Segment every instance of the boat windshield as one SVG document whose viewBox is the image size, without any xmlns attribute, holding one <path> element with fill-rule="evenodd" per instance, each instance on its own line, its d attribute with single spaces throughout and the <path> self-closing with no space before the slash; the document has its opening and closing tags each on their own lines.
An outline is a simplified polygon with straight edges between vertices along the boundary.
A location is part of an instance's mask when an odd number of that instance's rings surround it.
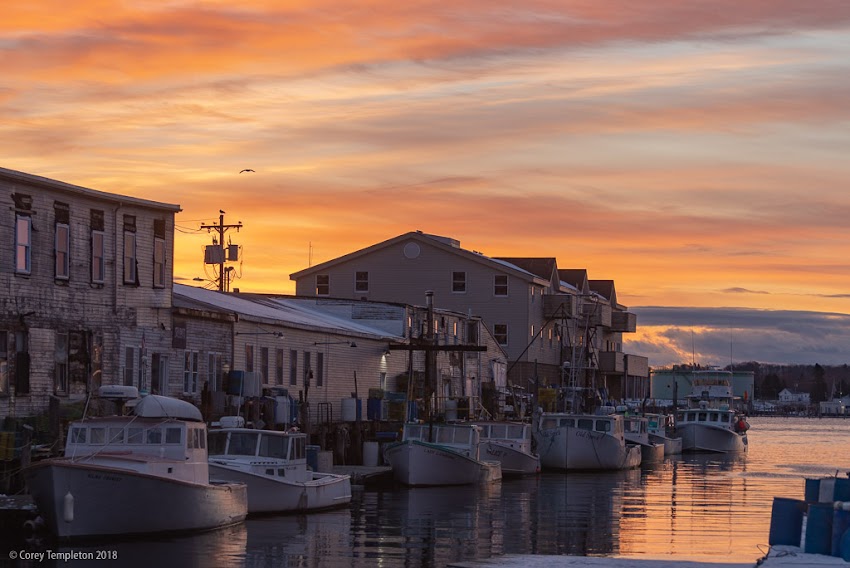
<svg viewBox="0 0 850 568">
<path fill-rule="evenodd" d="M 287 459 L 288 440 L 288 436 L 262 434 L 260 442 L 259 456 L 279 459 Z"/>
<path fill-rule="evenodd" d="M 243 455 L 252 456 L 256 455 L 257 447 L 257 443 L 259 435 L 258 433 L 245 432 L 231 432 L 230 437 L 228 451 L 228 455 Z"/>
<path fill-rule="evenodd" d="M 218 431 L 217 432 L 209 431 L 208 434 L 209 455 L 224 455 L 226 450 L 227 433 Z"/>
</svg>

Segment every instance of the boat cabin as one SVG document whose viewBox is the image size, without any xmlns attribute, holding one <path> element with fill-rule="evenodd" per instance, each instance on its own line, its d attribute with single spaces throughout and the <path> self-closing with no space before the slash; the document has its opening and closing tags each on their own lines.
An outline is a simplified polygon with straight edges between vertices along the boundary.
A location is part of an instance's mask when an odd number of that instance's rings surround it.
<svg viewBox="0 0 850 568">
<path fill-rule="evenodd" d="M 125 417 L 93 418 L 73 423 L 69 429 L 65 450 L 65 457 L 77 461 L 96 461 L 102 465 L 195 482 L 208 482 L 208 472 L 206 442 L 206 428 L 204 422 L 189 422 L 172 419 L 157 419 L 123 416 Z"/>
<path fill-rule="evenodd" d="M 211 463 L 226 466 L 255 474 L 302 482 L 310 478 L 306 457 L 307 435 L 301 432 L 292 432 L 261 430 L 246 428 L 234 428 L 209 431 L 209 458 Z"/>
<path fill-rule="evenodd" d="M 678 419 L 677 423 L 680 425 L 688 423 L 692 423 L 712 425 L 724 428 L 734 428 L 736 421 L 736 413 L 728 409 L 699 408 L 699 409 L 680 410 L 678 414 Z"/>
<path fill-rule="evenodd" d="M 508 447 L 527 450 L 530 446 L 531 442 L 531 433 L 529 424 L 519 423 L 481 422 L 476 422 L 476 426 L 481 427 L 480 439 L 498 443 Z"/>
<path fill-rule="evenodd" d="M 541 430 L 548 430 L 561 427 L 576 428 L 583 430 L 599 432 L 616 436 L 622 436 L 624 433 L 624 429 L 622 416 L 616 415 L 605 415 L 601 416 L 591 415 L 552 415 L 548 416 L 544 414 L 541 420 L 540 426 Z"/>
<path fill-rule="evenodd" d="M 436 444 L 454 449 L 474 459 L 478 459 L 481 428 L 470 424 L 404 424 L 403 441 L 416 441 Z"/>
</svg>

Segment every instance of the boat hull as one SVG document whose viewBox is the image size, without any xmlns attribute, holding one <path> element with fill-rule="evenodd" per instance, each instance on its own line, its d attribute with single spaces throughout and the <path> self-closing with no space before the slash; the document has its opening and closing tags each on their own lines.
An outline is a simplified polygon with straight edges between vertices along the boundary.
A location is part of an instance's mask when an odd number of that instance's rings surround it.
<svg viewBox="0 0 850 568">
<path fill-rule="evenodd" d="M 247 514 L 247 487 L 241 484 L 194 483 L 153 476 L 128 470 L 73 462 L 64 458 L 57 458 L 37 463 L 26 470 L 25 476 L 34 501 L 48 528 L 60 539 L 117 535 L 132 535 L 168 532 L 209 530 L 243 521 Z"/>
<path fill-rule="evenodd" d="M 647 444 L 640 444 L 639 446 L 641 450 L 641 465 L 662 463 L 664 461 L 665 449 L 665 445 L 662 443 L 651 442 Z"/>
<path fill-rule="evenodd" d="M 541 430 L 535 432 L 541 464 L 544 469 L 565 470 L 614 470 L 638 467 L 641 462 L 641 451 L 639 447 L 625 444 L 622 440 L 604 433 L 565 426 Z"/>
<path fill-rule="evenodd" d="M 482 459 L 498 461 L 501 465 L 502 476 L 519 476 L 539 473 L 541 467 L 540 462 L 540 457 L 515 448 L 512 448 L 494 441 L 481 442 L 480 450 Z"/>
<path fill-rule="evenodd" d="M 664 455 L 676 455 L 682 453 L 682 441 L 681 437 L 673 438 L 652 434 L 649 434 L 650 441 L 664 444 Z"/>
<path fill-rule="evenodd" d="M 682 452 L 698 452 L 735 453 L 746 452 L 748 448 L 747 433 L 738 433 L 726 428 L 701 424 L 686 424 L 677 425 L 677 431 L 682 437 Z"/>
<path fill-rule="evenodd" d="M 248 514 L 313 511 L 345 506 L 352 502 L 350 476 L 313 472 L 311 480 L 304 482 L 289 481 L 285 479 L 257 474 L 210 462 L 209 466 L 211 479 L 240 483 L 247 485 Z"/>
<path fill-rule="evenodd" d="M 439 445 L 415 440 L 407 440 L 387 446 L 384 453 L 385 460 L 392 468 L 394 479 L 407 486 L 438 486 L 475 484 L 481 482 L 483 463 L 479 461 Z"/>
</svg>

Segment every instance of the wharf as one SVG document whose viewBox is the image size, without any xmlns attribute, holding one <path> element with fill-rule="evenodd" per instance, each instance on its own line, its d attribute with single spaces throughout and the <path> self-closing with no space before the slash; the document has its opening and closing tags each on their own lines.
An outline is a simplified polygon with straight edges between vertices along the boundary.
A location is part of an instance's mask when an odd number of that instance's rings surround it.
<svg viewBox="0 0 850 568">
<path fill-rule="evenodd" d="M 803 553 L 800 548 L 789 546 L 773 546 L 765 557 L 749 562 L 722 562 L 668 559 L 661 557 L 601 557 L 542 555 L 505 555 L 480 560 L 449 563 L 446 568 L 561 568 L 582 567 L 605 568 L 789 568 L 817 568 L 849 566 L 842 558 L 824 555 Z"/>
<path fill-rule="evenodd" d="M 332 467 L 331 473 L 351 476 L 351 485 L 376 486 L 393 483 L 392 468 L 389 466 L 373 466 L 351 465 L 336 465 Z"/>
<path fill-rule="evenodd" d="M 16 533 L 23 530 L 25 522 L 32 519 L 36 516 L 36 507 L 30 495 L 0 495 L 0 534 Z"/>
</svg>

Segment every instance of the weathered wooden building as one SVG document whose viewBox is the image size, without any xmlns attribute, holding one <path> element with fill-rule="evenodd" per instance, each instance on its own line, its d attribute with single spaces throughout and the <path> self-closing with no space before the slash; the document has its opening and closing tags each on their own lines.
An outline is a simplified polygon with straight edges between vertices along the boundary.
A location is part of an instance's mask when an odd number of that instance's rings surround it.
<svg viewBox="0 0 850 568">
<path fill-rule="evenodd" d="M 623 398 L 628 388 L 648 390 L 648 363 L 647 358 L 623 353 L 622 334 L 636 331 L 636 316 L 617 302 L 613 280 L 588 280 L 585 270 L 560 270 L 554 257 L 500 258 L 461 248 L 458 240 L 418 232 L 410 232 L 292 274 L 298 296 L 335 297 L 409 303 L 421 297 L 426 290 L 433 290 L 436 304 L 442 308 L 479 316 L 508 356 L 508 379 L 517 386 L 528 387 L 533 377 L 538 377 L 537 384 L 567 386 L 571 381 L 586 384 L 590 378 L 612 398 Z"/>
<path fill-rule="evenodd" d="M 57 402 L 78 400 L 102 384 L 133 384 L 144 390 L 160 388 L 167 379 L 168 360 L 171 352 L 171 314 L 174 218 L 179 206 L 98 191 L 0 167 L 0 239 L 7 243 L 0 251 L 0 418 L 29 416 L 46 411 L 52 398 Z"/>
</svg>

